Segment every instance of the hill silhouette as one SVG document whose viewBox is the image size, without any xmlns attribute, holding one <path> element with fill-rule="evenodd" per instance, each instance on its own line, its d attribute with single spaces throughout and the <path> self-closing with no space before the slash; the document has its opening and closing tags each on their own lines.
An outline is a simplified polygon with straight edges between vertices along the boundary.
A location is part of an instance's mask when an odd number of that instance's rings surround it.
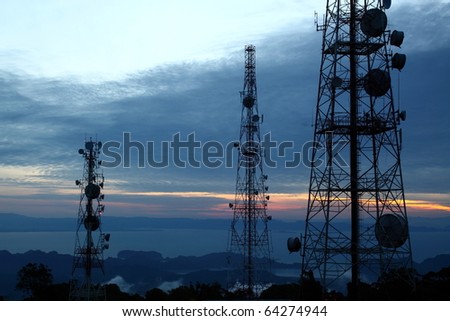
<svg viewBox="0 0 450 321">
<path fill-rule="evenodd" d="M 99 283 L 114 283 L 127 292 L 143 294 L 151 288 L 161 287 L 167 290 L 182 285 L 187 285 L 197 283 L 218 283 L 222 286 L 226 286 L 227 266 L 227 253 L 213 253 L 199 257 L 191 256 L 181 256 L 173 258 L 164 258 L 160 253 L 152 251 L 134 251 L 128 250 L 119 252 L 116 258 L 107 258 L 104 263 L 105 269 L 105 276 L 97 279 Z M 0 291 L 0 295 L 7 299 L 20 299 L 20 293 L 15 290 L 17 279 L 17 272 L 25 265 L 29 263 L 37 263 L 47 265 L 52 272 L 55 284 L 67 282 L 71 279 L 72 256 L 55 252 L 30 251 L 20 254 L 12 254 L 7 251 L 0 251 Z M 279 276 L 274 273 L 267 273 L 264 281 L 270 283 L 277 283 L 296 282 L 298 277 Z M 273 262 L 271 270 L 287 270 L 300 271 L 300 265 Z"/>
<path fill-rule="evenodd" d="M 181 286 L 187 286 L 198 283 L 207 284 L 216 283 L 226 288 L 227 266 L 226 261 L 228 253 L 213 253 L 201 256 L 180 256 L 172 258 L 165 258 L 160 253 L 153 251 L 136 251 L 128 250 L 119 252 L 118 257 L 105 259 L 105 276 L 98 280 L 98 282 L 116 284 L 122 291 L 144 295 L 149 289 L 160 288 L 166 291 Z M 13 254 L 7 251 L 0 251 L 0 295 L 9 300 L 21 299 L 21 293 L 14 289 L 17 282 L 17 272 L 28 263 L 37 263 L 47 265 L 52 272 L 55 283 L 67 283 L 71 277 L 73 256 L 54 252 L 30 251 L 18 254 Z M 300 264 L 289 264 L 272 262 L 272 273 L 267 273 L 264 277 L 265 282 L 275 284 L 290 284 L 298 281 L 297 273 L 300 274 Z M 450 255 L 439 255 L 434 258 L 430 258 L 419 264 L 414 264 L 418 273 L 424 275 L 431 272 L 437 272 L 450 265 Z M 277 271 L 285 271 L 292 270 L 292 276 L 277 275 Z"/>
</svg>

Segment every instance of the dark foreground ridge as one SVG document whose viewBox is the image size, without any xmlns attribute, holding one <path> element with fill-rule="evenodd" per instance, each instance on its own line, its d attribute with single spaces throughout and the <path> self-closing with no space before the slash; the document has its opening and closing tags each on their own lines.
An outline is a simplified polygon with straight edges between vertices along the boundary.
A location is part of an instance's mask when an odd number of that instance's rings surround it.
<svg viewBox="0 0 450 321">
<path fill-rule="evenodd" d="M 164 258 L 160 253 L 152 251 L 136 251 L 126 250 L 119 253 L 117 257 L 105 259 L 105 276 L 102 283 L 111 285 L 113 292 L 124 293 L 124 299 L 129 299 L 134 296 L 142 299 L 149 295 L 164 295 L 168 293 L 179 293 L 173 289 L 179 288 L 189 292 L 196 293 L 217 288 L 222 289 L 226 288 L 227 268 L 227 253 L 213 253 L 202 256 L 180 256 L 172 258 Z M 61 284 L 63 288 L 70 278 L 73 256 L 55 252 L 29 251 L 25 253 L 13 254 L 7 251 L 0 251 L 0 297 L 6 300 L 23 300 L 23 293 L 15 288 L 18 281 L 18 271 L 29 263 L 42 264 L 49 268 L 53 276 L 53 284 Z M 267 273 L 264 277 L 265 281 L 272 286 L 265 295 L 276 296 L 289 290 L 295 293 L 299 291 L 298 285 L 300 264 L 287 264 L 272 262 L 272 273 Z M 430 286 L 430 282 L 450 282 L 450 255 L 439 255 L 434 258 L 430 258 L 419 264 L 414 264 L 419 277 L 424 276 L 427 282 L 424 286 L 428 287 L 432 293 L 436 293 L 436 284 Z M 67 300 L 67 297 L 62 297 L 58 300 Z M 418 299 L 427 299 L 425 296 Z"/>
<path fill-rule="evenodd" d="M 227 253 L 213 253 L 202 256 L 180 256 L 173 258 L 164 258 L 160 253 L 152 251 L 135 251 L 128 250 L 119 252 L 117 257 L 105 259 L 105 276 L 101 279 L 100 274 L 97 279 L 104 283 L 115 283 L 125 292 L 143 294 L 150 289 L 159 287 L 164 290 L 169 290 L 174 287 L 199 283 L 209 284 L 217 283 L 224 287 L 226 286 L 227 272 Z M 12 254 L 7 251 L 0 251 L 0 295 L 7 299 L 21 299 L 21 293 L 15 289 L 18 271 L 24 266 L 29 263 L 43 264 L 52 271 L 54 284 L 68 282 L 70 278 L 73 259 L 71 255 L 54 252 L 30 251 L 18 254 Z M 295 276 L 300 269 L 300 264 L 288 264 L 273 262 L 272 267 L 273 272 L 264 276 L 265 281 L 269 283 L 282 283 L 296 282 L 299 278 Z M 276 271 L 283 271 L 279 276 Z M 281 276 L 287 274 L 292 276 Z"/>
</svg>

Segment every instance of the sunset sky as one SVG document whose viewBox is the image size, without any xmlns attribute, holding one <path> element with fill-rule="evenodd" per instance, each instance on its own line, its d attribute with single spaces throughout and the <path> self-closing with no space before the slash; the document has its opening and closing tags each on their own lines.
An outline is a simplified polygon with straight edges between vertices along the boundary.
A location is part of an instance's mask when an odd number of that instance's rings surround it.
<svg viewBox="0 0 450 321">
<path fill-rule="evenodd" d="M 322 38 L 314 25 L 314 11 L 320 18 L 325 11 L 325 1 L 301 0 L 208 1 L 204 0 L 131 1 L 0 1 L 0 212 L 40 217 L 77 217 L 80 190 L 74 183 L 83 174 L 83 160 L 77 151 L 90 136 L 104 142 L 123 142 L 124 133 L 129 133 L 133 142 L 153 142 L 156 147 L 178 135 L 184 141 L 192 132 L 201 144 L 215 140 L 224 146 L 239 139 L 240 99 L 244 75 L 244 45 L 256 45 L 256 72 L 260 113 L 264 114 L 262 134 L 270 133 L 277 142 L 289 141 L 294 145 L 283 158 L 277 158 L 277 166 L 267 169 L 270 200 L 268 210 L 274 218 L 300 220 L 305 217 L 310 170 L 304 163 L 289 169 L 285 165 L 294 152 L 303 152 L 302 145 L 312 140 Z M 408 56 L 404 70 L 392 74 L 396 105 L 407 112 L 407 119 L 402 124 L 402 167 L 408 215 L 425 217 L 450 216 L 450 93 L 448 76 L 450 72 L 450 1 L 416 1 L 396 0 L 387 12 L 389 28 L 405 31 L 405 40 L 400 51 Z M 232 217 L 227 204 L 235 198 L 236 161 L 230 169 L 224 165 L 213 169 L 205 166 L 180 168 L 172 164 L 164 168 L 139 167 L 137 150 L 133 149 L 128 167 L 104 168 L 106 216 L 193 217 Z M 201 161 L 201 149 L 194 154 Z"/>
</svg>

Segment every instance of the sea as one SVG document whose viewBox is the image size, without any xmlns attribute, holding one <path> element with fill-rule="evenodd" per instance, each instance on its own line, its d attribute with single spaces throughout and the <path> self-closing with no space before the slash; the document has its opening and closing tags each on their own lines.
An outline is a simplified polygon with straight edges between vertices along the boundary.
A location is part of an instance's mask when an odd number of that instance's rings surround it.
<svg viewBox="0 0 450 321">
<path fill-rule="evenodd" d="M 146 251 L 155 251 L 160 253 L 165 257 L 171 258 L 181 256 L 200 256 L 212 253 L 222 252 L 226 252 L 229 238 L 228 231 L 198 229 L 174 229 L 158 229 L 142 231 L 116 231 L 111 233 L 108 250 L 104 251 L 104 257 L 117 257 L 118 253 L 123 250 Z M 75 243 L 75 232 L 0 232 L 0 250 L 6 250 L 12 253 L 22 253 L 32 250 L 40 250 L 46 252 L 56 251 L 61 254 L 73 254 Z M 287 239 L 292 236 L 297 236 L 284 232 L 271 232 L 272 254 L 273 259 L 285 263 L 300 263 L 300 258 L 299 253 L 295 253 L 289 254 L 287 247 Z"/>
<path fill-rule="evenodd" d="M 155 251 L 161 253 L 164 257 L 171 258 L 181 256 L 200 256 L 208 254 L 227 251 L 229 240 L 229 231 L 197 229 L 157 229 L 141 231 L 112 231 L 109 243 L 109 249 L 104 252 L 104 257 L 117 257 L 118 253 L 124 250 L 147 251 Z M 61 254 L 68 254 L 73 255 L 75 243 L 75 232 L 70 230 L 65 232 L 0 232 L 0 250 L 6 250 L 12 253 L 24 253 L 30 250 L 40 250 L 46 252 L 56 251 Z M 419 263 L 428 258 L 432 258 L 440 254 L 450 254 L 450 232 L 419 232 L 411 233 L 411 241 L 414 261 Z M 287 239 L 298 235 L 293 235 L 292 231 L 271 231 L 272 257 L 275 261 L 286 263 L 301 263 L 300 253 L 289 253 L 287 247 Z"/>
</svg>

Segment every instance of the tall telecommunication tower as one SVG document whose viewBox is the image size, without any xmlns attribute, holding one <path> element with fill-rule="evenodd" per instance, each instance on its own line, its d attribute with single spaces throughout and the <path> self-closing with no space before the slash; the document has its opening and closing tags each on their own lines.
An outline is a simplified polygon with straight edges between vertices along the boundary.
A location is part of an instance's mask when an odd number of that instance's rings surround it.
<svg viewBox="0 0 450 321">
<path fill-rule="evenodd" d="M 235 202 L 229 204 L 234 211 L 230 234 L 231 235 L 229 247 L 230 263 L 233 270 L 229 281 L 232 288 L 244 291 L 249 298 L 255 297 L 263 288 L 262 273 L 270 268 L 270 254 L 271 250 L 268 223 L 272 216 L 267 216 L 266 209 L 269 196 L 265 194 L 268 188 L 265 184 L 267 177 L 263 171 L 263 151 L 261 147 L 260 132 L 260 124 L 263 118 L 259 114 L 258 109 L 255 67 L 255 47 L 248 44 L 245 48 L 245 72 L 244 87 L 241 93 L 242 110 L 241 114 L 240 141 L 234 145 L 239 150 L 238 157 L 236 187 Z"/>
<path fill-rule="evenodd" d="M 98 159 L 102 143 L 90 140 L 85 142 L 85 148 L 78 151 L 84 158 L 84 174 L 82 179 L 74 182 L 81 188 L 78 216 L 72 273 L 72 278 L 70 286 L 70 300 L 106 300 L 105 288 L 93 280 L 94 269 L 99 269 L 103 276 L 104 268 L 103 251 L 109 247 L 108 241 L 111 235 L 102 233 L 101 226 L 101 218 L 105 207 L 102 203 L 104 196 L 102 192 L 104 181 L 103 174 L 99 172 L 99 167 L 102 161 Z"/>
<path fill-rule="evenodd" d="M 323 32 L 322 55 L 316 112 L 309 194 L 303 249 L 302 275 L 309 275 L 313 272 L 327 290 L 336 286 L 337 281 L 351 275 L 350 294 L 357 299 L 360 280 L 382 276 L 385 272 L 411 268 L 412 258 L 400 160 L 401 138 L 400 122 L 405 120 L 405 113 L 394 106 L 393 91 L 391 85 L 391 68 L 400 70 L 405 66 L 406 56 L 398 53 L 393 54 L 392 48 L 401 46 L 404 36 L 403 31 L 387 31 L 387 17 L 384 11 L 391 6 L 391 1 L 371 0 L 328 0 L 323 25 L 317 25 L 317 30 Z"/>
</svg>

